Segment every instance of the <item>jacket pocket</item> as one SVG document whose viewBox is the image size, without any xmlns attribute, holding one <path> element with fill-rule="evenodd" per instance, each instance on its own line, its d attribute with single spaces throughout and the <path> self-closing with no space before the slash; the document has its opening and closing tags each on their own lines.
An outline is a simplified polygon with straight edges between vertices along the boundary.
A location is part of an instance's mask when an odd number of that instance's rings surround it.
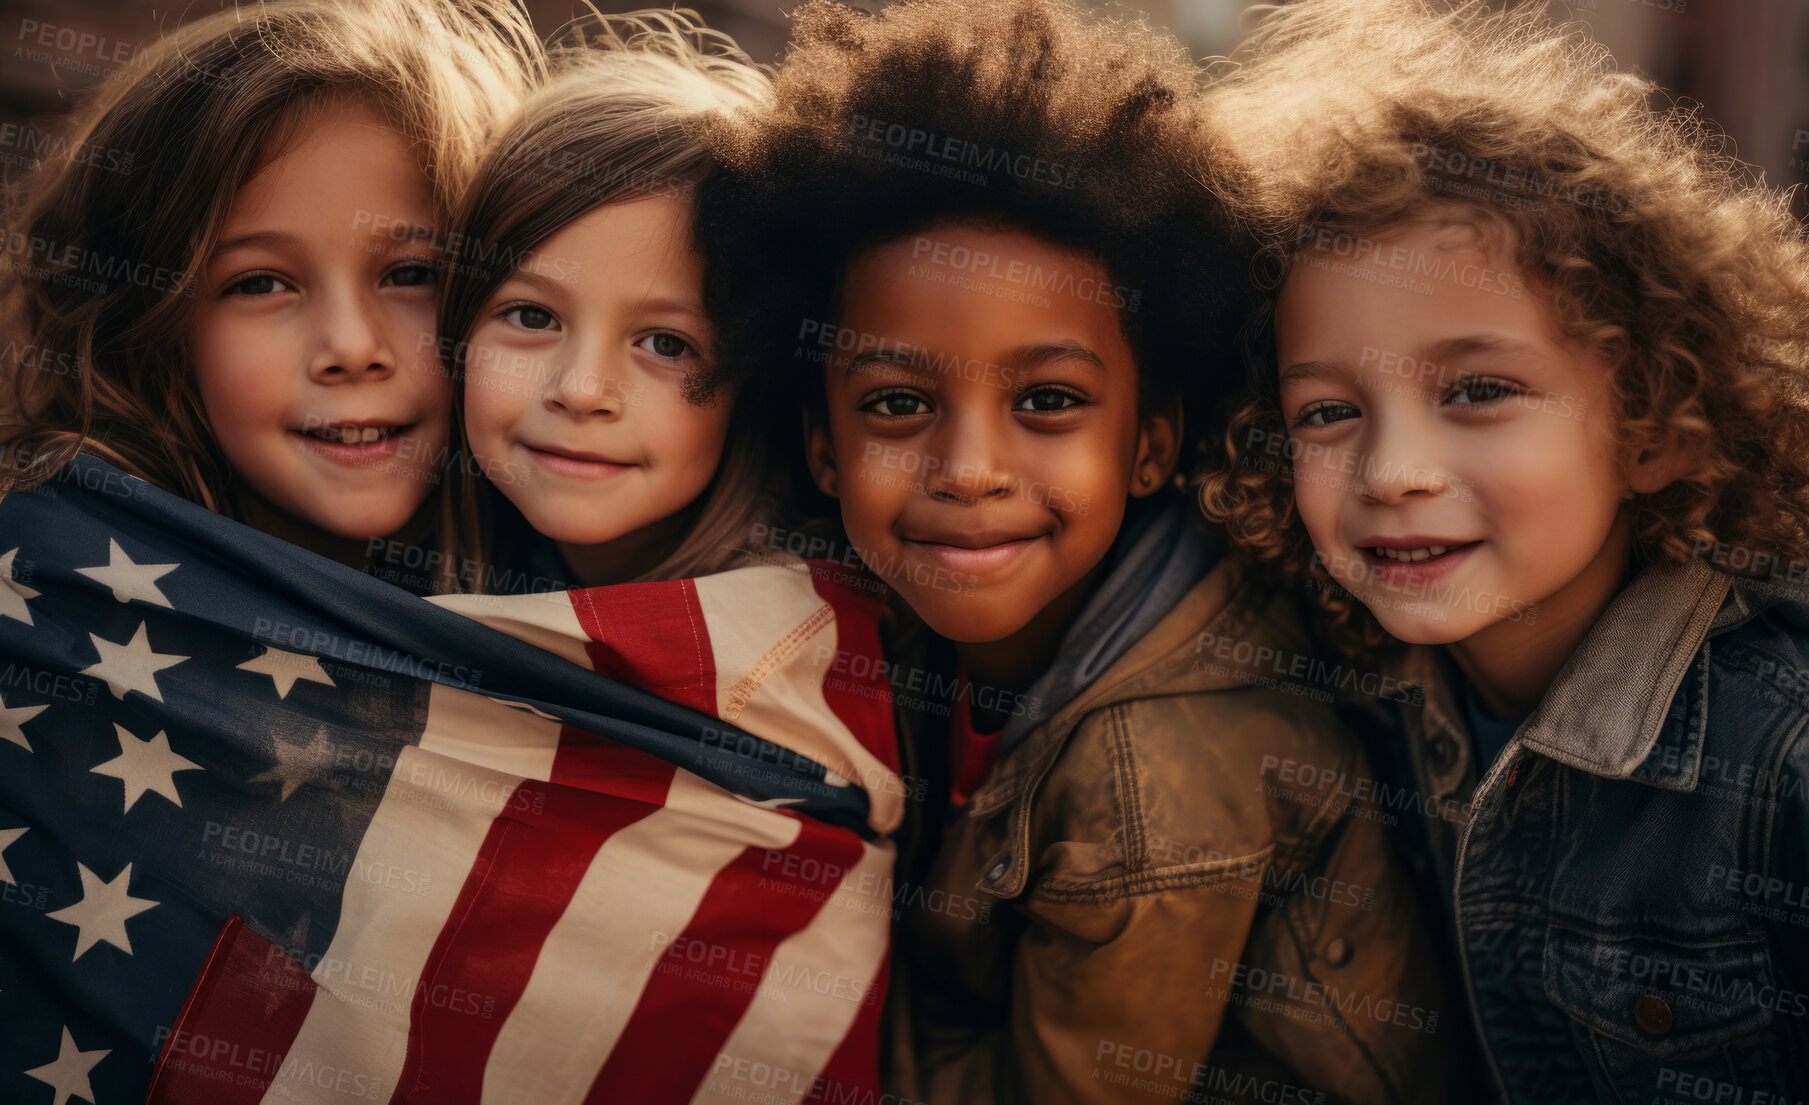
<svg viewBox="0 0 1809 1105">
<path fill-rule="evenodd" d="M 1782 985 L 1765 944 L 1740 932 L 1720 941 L 1597 937 L 1550 925 L 1542 967 L 1545 996 L 1570 1019 L 1571 1036 L 1602 1100 L 1628 1102 L 1787 1100 L 1804 1094 L 1800 1071 L 1783 1058 L 1808 998 Z"/>
<path fill-rule="evenodd" d="M 1605 1037 L 1656 1058 L 1684 1056 L 1709 1050 L 1728 1042 L 1765 1034 L 1779 1000 L 1800 1000 L 1788 990 L 1780 990 L 1765 942 L 1742 935 L 1724 942 L 1682 943 L 1646 938 L 1601 938 L 1554 925 L 1548 928 L 1542 979 L 1547 997 L 1574 1020 Z"/>
</svg>

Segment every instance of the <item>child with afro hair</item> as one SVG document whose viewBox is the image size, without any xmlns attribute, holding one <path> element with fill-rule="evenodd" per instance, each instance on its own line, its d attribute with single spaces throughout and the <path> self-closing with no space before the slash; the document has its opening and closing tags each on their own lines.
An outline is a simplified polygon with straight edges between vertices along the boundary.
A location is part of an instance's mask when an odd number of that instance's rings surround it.
<svg viewBox="0 0 1809 1105">
<path fill-rule="evenodd" d="M 1263 573 L 1314 593 L 1328 634 L 1383 666 L 1411 696 L 1376 705 L 1377 730 L 1427 814 L 1420 850 L 1461 958 L 1497 1098 L 1513 1101 L 1809 1097 L 1809 799 L 1809 242 L 1782 195 L 1753 180 L 1693 113 L 1655 110 L 1649 82 L 1614 71 L 1602 48 L 1550 24 L 1535 6 L 1505 14 L 1420 0 L 1299 0 L 1269 14 L 1208 106 L 1229 140 L 1219 178 L 1278 263 L 1249 400 L 1226 435 L 1227 463 L 1201 486 L 1204 502 Z"/>
<path fill-rule="evenodd" d="M 1211 409 L 1235 384 L 1235 330 L 1250 308 L 1247 257 L 1201 180 L 1206 133 L 1195 107 L 1200 72 L 1176 43 L 1139 25 L 1090 19 L 1057 0 L 912 0 L 870 16 L 820 0 L 800 8 L 771 109 L 725 125 L 715 138 L 725 167 L 700 192 L 700 234 L 718 257 L 719 354 L 740 371 L 795 383 L 811 483 L 835 502 L 851 553 L 893 590 L 901 612 L 949 643 L 949 666 L 894 654 L 893 691 L 924 702 L 914 776 L 931 778 L 926 838 L 945 835 L 932 863 L 900 858 L 900 936 L 891 1012 L 891 1092 L 929 1102 L 1141 1102 L 1260 1086 L 1288 1095 L 1319 1087 L 1357 1101 L 1442 1100 L 1437 992 L 1408 892 L 1365 797 L 1343 781 L 1368 775 L 1361 751 L 1334 719 L 1325 686 L 1283 686 L 1275 672 L 1304 672 L 1316 661 L 1291 598 L 1242 574 L 1179 488 Z M 1384 1006 L 1390 1015 L 1327 1016 L 1332 992 Z"/>
</svg>

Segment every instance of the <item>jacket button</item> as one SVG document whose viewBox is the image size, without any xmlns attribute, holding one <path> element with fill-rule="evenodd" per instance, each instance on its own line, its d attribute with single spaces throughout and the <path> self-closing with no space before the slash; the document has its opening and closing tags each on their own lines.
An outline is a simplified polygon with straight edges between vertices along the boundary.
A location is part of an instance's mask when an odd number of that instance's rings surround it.
<svg viewBox="0 0 1809 1105">
<path fill-rule="evenodd" d="M 1448 769 L 1455 763 L 1455 747 L 1450 739 L 1441 735 L 1432 742 L 1429 749 L 1431 758 L 1435 767 L 1442 771 Z"/>
<path fill-rule="evenodd" d="M 1643 1032 L 1653 1036 L 1661 1036 L 1669 1032 L 1673 1024 L 1672 1010 L 1666 1001 L 1654 994 L 1645 994 L 1638 998 L 1634 1005 L 1634 1021 Z"/>
<path fill-rule="evenodd" d="M 1350 961 L 1354 950 L 1351 945 L 1346 939 L 1339 937 L 1332 940 L 1325 949 L 1323 956 L 1324 960 L 1332 967 L 1341 967 Z"/>
<path fill-rule="evenodd" d="M 1006 856 L 1000 859 L 991 867 L 986 876 L 989 881 L 996 881 L 1004 877 L 1010 866 L 1010 857 Z"/>
</svg>

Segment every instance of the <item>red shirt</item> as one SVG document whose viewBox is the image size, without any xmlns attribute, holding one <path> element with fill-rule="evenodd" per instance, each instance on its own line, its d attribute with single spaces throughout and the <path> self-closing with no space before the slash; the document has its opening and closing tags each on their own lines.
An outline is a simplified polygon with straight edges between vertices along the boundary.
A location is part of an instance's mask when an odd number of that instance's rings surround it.
<svg viewBox="0 0 1809 1105">
<path fill-rule="evenodd" d="M 957 686 L 963 690 L 957 696 L 950 722 L 951 809 L 958 810 L 964 808 L 973 792 L 983 784 L 990 773 L 999 752 L 1002 730 L 984 733 L 976 731 L 973 724 L 968 695 L 964 692 L 969 686 L 964 674 L 958 674 Z"/>
</svg>

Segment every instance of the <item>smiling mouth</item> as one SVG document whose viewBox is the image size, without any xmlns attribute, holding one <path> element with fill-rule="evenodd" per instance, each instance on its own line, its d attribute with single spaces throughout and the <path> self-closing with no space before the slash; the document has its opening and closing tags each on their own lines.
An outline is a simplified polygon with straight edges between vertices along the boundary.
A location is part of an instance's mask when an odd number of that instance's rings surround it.
<svg viewBox="0 0 1809 1105">
<path fill-rule="evenodd" d="M 346 445 L 367 445 L 382 441 L 411 429 L 413 424 L 403 425 L 373 426 L 333 425 L 296 431 L 304 436 L 325 442 Z"/>
<path fill-rule="evenodd" d="M 1451 554 L 1469 549 L 1480 542 L 1471 542 L 1448 544 L 1434 544 L 1412 548 L 1372 547 L 1359 547 L 1361 551 L 1370 556 L 1382 560 L 1399 563 L 1420 563 L 1441 558 Z"/>
<path fill-rule="evenodd" d="M 973 544 L 973 538 L 957 538 L 967 543 L 957 545 L 935 540 L 900 538 L 905 544 L 916 547 L 920 556 L 941 565 L 946 569 L 977 577 L 988 572 L 1001 569 L 1015 561 L 1019 556 L 1040 539 L 1042 535 L 1033 535 L 1028 537 L 1004 539 L 985 544 Z"/>
</svg>

